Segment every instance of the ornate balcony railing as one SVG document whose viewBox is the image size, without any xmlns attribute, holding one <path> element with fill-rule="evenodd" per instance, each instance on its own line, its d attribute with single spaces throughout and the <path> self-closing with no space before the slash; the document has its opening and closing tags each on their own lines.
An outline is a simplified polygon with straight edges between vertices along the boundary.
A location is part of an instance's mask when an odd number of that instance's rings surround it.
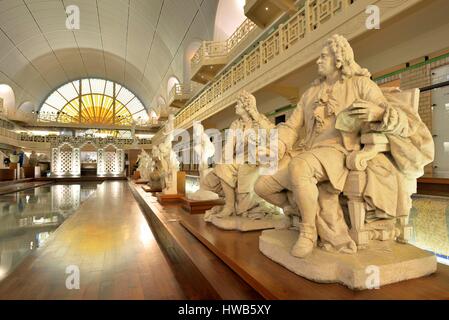
<svg viewBox="0 0 449 320">
<path fill-rule="evenodd" d="M 35 112 L 33 113 L 23 112 L 19 110 L 11 117 L 12 120 L 24 122 L 31 125 L 47 124 L 50 125 L 66 125 L 71 126 L 79 124 L 79 123 L 74 121 L 73 117 L 63 112 Z M 159 126 L 160 124 L 157 119 L 152 118 L 146 119 L 132 119 L 131 117 L 123 118 L 117 117 L 117 123 L 113 124 L 109 124 L 99 123 L 95 124 L 89 123 L 80 123 L 84 125 L 96 125 L 113 126 L 127 128 L 131 127 L 134 125 L 139 127 L 152 126 Z"/>
<path fill-rule="evenodd" d="M 183 107 L 188 100 L 200 89 L 200 85 L 197 84 L 193 82 L 192 83 L 186 84 L 176 84 L 171 90 L 169 94 L 168 101 L 168 105 L 172 107 L 179 108 Z"/>
<path fill-rule="evenodd" d="M 339 14 L 355 3 L 360 0 L 306 0 L 304 6 L 285 23 L 280 25 L 268 38 L 260 42 L 256 48 L 246 55 L 237 63 L 224 73 L 188 105 L 176 115 L 175 122 L 176 127 L 180 127 L 181 125 L 197 116 L 199 112 L 203 112 L 208 107 L 212 107 L 214 102 L 218 100 L 229 90 L 258 71 L 263 66 L 271 63 L 272 60 L 288 50 L 294 45 L 308 34 L 314 32 L 320 24 L 324 23 L 334 16 Z M 203 52 L 208 49 L 203 46 L 199 51 Z"/>
<path fill-rule="evenodd" d="M 204 41 L 191 60 L 191 66 L 192 70 L 197 69 L 200 64 L 202 63 L 203 59 L 208 58 L 208 59 L 212 58 L 227 57 L 238 45 L 240 43 L 257 27 L 250 19 L 246 19 L 226 41 L 219 42 L 215 41 Z"/>
<path fill-rule="evenodd" d="M 55 145 L 65 143 L 70 143 L 75 145 L 79 145 L 85 142 L 91 142 L 95 144 L 102 145 L 112 144 L 117 145 L 133 145 L 137 141 L 137 145 L 151 145 L 151 139 L 135 139 L 137 140 L 130 139 L 107 137 L 108 138 L 92 137 L 78 137 L 56 136 L 46 136 L 30 135 L 23 133 L 21 134 L 16 134 L 19 141 L 25 142 L 48 143 Z"/>
</svg>

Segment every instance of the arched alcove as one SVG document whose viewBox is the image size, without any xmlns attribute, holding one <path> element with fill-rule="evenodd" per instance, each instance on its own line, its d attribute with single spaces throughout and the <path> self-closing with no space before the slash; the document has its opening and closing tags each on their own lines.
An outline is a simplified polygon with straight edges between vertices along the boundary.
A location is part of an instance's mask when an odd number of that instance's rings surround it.
<svg viewBox="0 0 449 320">
<path fill-rule="evenodd" d="M 3 108 L 0 109 L 0 113 L 2 113 L 5 115 L 11 114 L 15 113 L 15 95 L 13 90 L 9 85 L 5 84 L 0 84 L 0 97 L 3 101 Z"/>
<path fill-rule="evenodd" d="M 36 111 L 36 109 L 33 103 L 29 101 L 26 101 L 19 106 L 18 110 L 19 110 L 26 113 L 32 113 Z"/>
<path fill-rule="evenodd" d="M 173 76 L 172 76 L 168 79 L 167 84 L 167 97 L 171 96 L 170 95 L 170 93 L 173 88 L 174 87 L 180 83 L 177 77 Z"/>
<path fill-rule="evenodd" d="M 184 83 L 190 83 L 191 77 L 191 60 L 200 47 L 201 47 L 202 41 L 198 39 L 191 42 L 186 48 L 184 54 Z"/>
<path fill-rule="evenodd" d="M 227 40 L 242 23 L 246 20 L 246 16 L 244 14 L 244 10 L 245 0 L 220 0 L 218 6 L 215 20 L 214 37 L 214 41 L 223 41 Z"/>
</svg>

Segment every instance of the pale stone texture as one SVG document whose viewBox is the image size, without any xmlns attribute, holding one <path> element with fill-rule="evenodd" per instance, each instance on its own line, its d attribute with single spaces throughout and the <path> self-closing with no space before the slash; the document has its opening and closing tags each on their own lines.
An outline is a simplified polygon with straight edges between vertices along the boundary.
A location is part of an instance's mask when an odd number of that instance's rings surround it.
<svg viewBox="0 0 449 320">
<path fill-rule="evenodd" d="M 194 123 L 194 150 L 199 160 L 200 186 L 199 190 L 191 194 L 187 194 L 187 198 L 191 200 L 200 201 L 207 201 L 220 199 L 219 198 L 218 194 L 209 190 L 205 187 L 204 182 L 205 176 L 214 169 L 208 168 L 209 159 L 214 156 L 215 152 L 215 146 L 210 140 L 209 136 L 204 132 L 204 127 L 199 123 Z"/>
<path fill-rule="evenodd" d="M 326 251 L 320 248 L 316 247 L 310 255 L 305 258 L 297 258 L 291 255 L 290 251 L 298 237 L 298 230 L 267 230 L 262 232 L 259 241 L 259 249 L 264 255 L 295 273 L 310 280 L 325 283 L 340 283 L 352 289 L 360 290 L 369 289 L 376 285 L 376 279 L 373 270 L 378 267 L 380 278 L 379 284 L 380 286 L 429 275 L 435 272 L 437 268 L 436 257 L 432 254 L 407 244 L 400 244 L 394 241 L 371 241 L 367 249 L 359 251 L 355 254 L 349 255 Z"/>
<path fill-rule="evenodd" d="M 291 219 L 283 215 L 274 215 L 272 216 L 264 217 L 260 219 L 252 219 L 244 217 L 234 216 L 222 218 L 211 216 L 209 222 L 217 227 L 221 229 L 228 230 L 235 230 L 244 232 L 248 231 L 252 231 L 270 229 L 284 229 L 288 228 L 291 224 Z"/>
<path fill-rule="evenodd" d="M 257 196 L 254 190 L 255 181 L 259 177 L 261 168 L 258 163 L 254 163 L 249 150 L 252 146 L 258 155 L 266 151 L 265 146 L 260 144 L 255 136 L 250 137 L 242 133 L 247 130 L 252 130 L 258 135 L 260 129 L 268 133 L 274 126 L 266 117 L 258 112 L 255 97 L 247 92 L 241 91 L 236 107 L 237 118 L 231 125 L 230 130 L 236 133 L 241 132 L 244 148 L 240 150 L 235 138 L 227 140 L 223 152 L 222 163 L 218 163 L 211 172 L 206 175 L 203 184 L 205 189 L 223 196 L 225 200 L 225 206 L 217 206 L 205 212 L 205 221 L 211 221 L 212 216 L 223 218 L 240 217 L 241 219 L 218 220 L 219 226 L 226 229 L 249 230 L 258 230 L 266 228 L 272 228 L 276 223 L 269 223 L 268 220 L 277 215 L 281 215 L 280 210 Z M 227 151 L 232 151 L 232 159 L 227 159 Z M 259 220 L 254 222 L 243 223 L 244 220 Z M 240 157 L 244 159 L 243 163 L 235 161 Z"/>
</svg>

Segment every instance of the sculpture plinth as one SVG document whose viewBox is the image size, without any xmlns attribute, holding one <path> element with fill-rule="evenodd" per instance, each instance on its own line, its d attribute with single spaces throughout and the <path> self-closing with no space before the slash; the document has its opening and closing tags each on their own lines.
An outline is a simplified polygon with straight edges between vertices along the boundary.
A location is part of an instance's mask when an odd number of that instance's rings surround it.
<svg viewBox="0 0 449 320">
<path fill-rule="evenodd" d="M 305 258 L 295 258 L 290 252 L 298 237 L 298 231 L 292 230 L 267 230 L 262 232 L 259 241 L 259 249 L 267 257 L 291 271 L 310 280 L 323 283 L 340 283 L 352 289 L 358 290 L 371 289 L 379 285 L 380 287 L 389 284 L 430 275 L 436 271 L 437 267 L 436 257 L 432 254 L 411 245 L 401 244 L 394 241 L 371 241 L 366 249 L 351 255 L 325 251 L 321 248 L 315 247 L 312 253 Z"/>
<path fill-rule="evenodd" d="M 160 192 L 163 190 L 160 188 L 154 188 L 151 186 L 147 185 L 143 185 L 142 188 L 145 192 Z"/>
<path fill-rule="evenodd" d="M 203 213 L 208 210 L 209 210 L 215 206 L 224 204 L 224 201 L 222 199 L 208 200 L 193 200 L 186 197 L 181 198 L 181 204 L 182 208 L 191 214 L 199 214 Z"/>
<path fill-rule="evenodd" d="M 225 230 L 235 230 L 243 232 L 262 230 L 269 229 L 284 229 L 289 227 L 291 223 L 291 219 L 283 215 L 275 215 L 263 217 L 259 219 L 251 219 L 246 217 L 236 216 L 225 217 L 221 218 L 216 216 L 211 216 L 207 221 L 219 228 Z"/>
</svg>

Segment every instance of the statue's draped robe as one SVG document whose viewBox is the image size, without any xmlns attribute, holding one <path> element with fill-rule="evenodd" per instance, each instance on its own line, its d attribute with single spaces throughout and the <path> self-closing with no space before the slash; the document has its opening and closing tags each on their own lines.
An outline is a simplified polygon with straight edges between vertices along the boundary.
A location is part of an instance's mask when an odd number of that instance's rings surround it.
<svg viewBox="0 0 449 320">
<path fill-rule="evenodd" d="M 223 150 L 223 156 L 220 162 L 226 162 L 216 164 L 213 170 L 207 174 L 204 180 L 204 185 L 205 189 L 216 193 L 221 196 L 224 196 L 220 181 L 224 181 L 236 191 L 236 215 L 245 216 L 252 218 L 260 218 L 269 213 L 278 213 L 278 210 L 259 197 L 254 191 L 254 186 L 259 174 L 259 170 L 257 166 L 253 164 L 248 164 L 248 141 L 249 137 L 245 135 L 243 139 L 239 140 L 241 145 L 237 146 L 236 139 L 227 147 L 232 148 L 234 158 L 230 161 L 235 161 L 236 153 L 236 149 L 244 150 L 243 154 L 244 164 L 232 163 L 226 163 L 228 162 L 224 154 L 226 150 Z M 275 126 L 265 116 L 261 115 L 259 122 L 253 121 L 250 123 L 246 123 L 241 119 L 234 120 L 229 129 L 234 130 L 238 135 L 252 129 L 256 135 L 259 129 L 271 130 Z"/>
<path fill-rule="evenodd" d="M 360 131 L 346 132 L 335 129 L 337 116 L 357 100 L 367 101 L 383 107 L 385 111 L 383 121 L 369 124 L 371 131 L 386 133 L 392 151 L 387 154 L 380 154 L 368 163 L 367 174 L 367 186 L 363 194 L 369 209 L 374 209 L 376 217 L 382 218 L 404 216 L 408 215 L 411 205 L 410 195 L 414 190 L 404 190 L 406 179 L 414 179 L 423 174 L 423 167 L 433 160 L 434 148 L 431 134 L 416 112 L 408 105 L 402 105 L 392 97 L 384 95 L 378 86 L 367 77 L 355 76 L 337 82 L 330 90 L 325 88 L 321 82 L 317 81 L 305 92 L 293 113 L 287 122 L 278 126 L 280 142 L 284 143 L 288 151 L 287 158 L 292 158 L 306 151 L 313 154 L 320 162 L 326 171 L 330 181 L 318 184 L 320 209 L 316 222 L 321 241 L 326 247 L 344 251 L 354 247 L 352 243 L 339 201 L 339 193 L 343 190 L 349 171 L 345 164 L 346 156 L 353 151 L 360 150 Z M 283 158 L 280 170 L 273 177 L 284 187 L 291 190 L 291 180 L 285 167 L 289 161 Z M 366 130 L 368 124 L 361 129 Z"/>
</svg>

